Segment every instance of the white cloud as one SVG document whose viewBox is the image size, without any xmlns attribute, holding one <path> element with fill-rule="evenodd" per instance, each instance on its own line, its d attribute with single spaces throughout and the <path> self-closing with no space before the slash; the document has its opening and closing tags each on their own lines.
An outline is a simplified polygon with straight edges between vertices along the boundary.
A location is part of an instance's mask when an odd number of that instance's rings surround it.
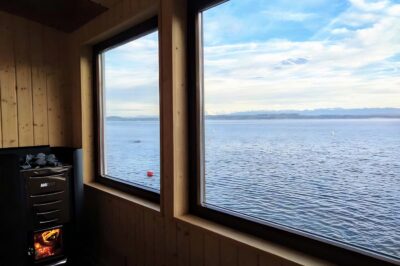
<svg viewBox="0 0 400 266">
<path fill-rule="evenodd" d="M 353 0 L 350 7 L 340 14 L 308 41 L 293 41 L 278 39 L 262 42 L 258 41 L 209 46 L 205 48 L 205 63 L 206 109 L 207 113 L 226 113 L 240 111 L 274 109 L 302 109 L 348 107 L 400 107 L 400 62 L 389 59 L 400 55 L 400 5 L 391 4 L 387 1 L 375 1 Z M 149 90 L 155 92 L 158 87 L 158 76 L 154 75 L 158 68 L 157 60 L 154 56 L 157 46 L 157 40 L 137 41 L 120 48 L 118 56 L 125 62 L 119 66 L 119 60 L 115 60 L 108 72 L 107 81 L 115 91 Z M 152 104 L 130 98 L 112 100 L 108 107 L 111 115 L 133 116 L 158 114 L 158 101 Z M 277 12 L 272 15 L 288 20 L 300 22 L 315 17 L 310 13 L 297 13 L 285 14 Z M 212 26 L 214 22 L 206 22 L 206 39 L 218 35 L 217 27 Z M 240 27 L 238 22 L 234 27 Z"/>
<path fill-rule="evenodd" d="M 115 116 L 128 117 L 151 116 L 159 116 L 159 109 L 158 104 L 146 104 L 139 101 L 130 100 L 129 102 L 125 101 L 108 101 L 106 105 L 106 109 L 107 111 L 106 116 Z"/>
<path fill-rule="evenodd" d="M 350 33 L 350 30 L 344 27 L 340 28 L 336 28 L 331 31 L 332 34 L 337 35 L 341 35 Z"/>
<path fill-rule="evenodd" d="M 115 91 L 118 90 L 131 90 L 140 89 L 144 87 L 149 87 L 158 86 L 158 77 L 157 72 L 149 71 L 145 69 L 142 70 L 123 68 L 119 69 L 110 69 L 106 70 L 105 79 L 105 84 L 107 89 Z"/>
<path fill-rule="evenodd" d="M 153 33 L 142 38 L 132 41 L 108 51 L 105 55 L 105 73 L 106 105 L 107 115 L 130 116 L 153 116 L 158 114 L 159 71 L 158 60 L 158 42 L 157 33 Z"/>
<path fill-rule="evenodd" d="M 400 16 L 392 10 L 398 10 L 398 5 L 390 5 L 385 1 L 376 2 L 353 1 L 353 5 L 357 5 L 357 12 L 352 7 L 339 16 L 334 22 L 320 32 L 317 37 L 310 41 L 296 42 L 285 40 L 275 40 L 263 42 L 254 42 L 205 47 L 205 100 L 207 113 L 222 113 L 252 110 L 281 109 L 303 109 L 343 107 L 347 108 L 366 107 L 400 107 L 400 63 L 388 60 L 400 54 Z M 348 23 L 349 14 L 363 18 L 369 18 L 369 25 L 361 28 L 352 29 Z M 299 59 L 304 59 L 301 64 L 294 63 Z"/>
<path fill-rule="evenodd" d="M 292 12 L 280 10 L 264 10 L 262 13 L 267 16 L 267 19 L 270 19 L 282 21 L 289 21 L 300 22 L 311 19 L 315 18 L 315 14 L 311 13 L 299 12 Z"/>
<path fill-rule="evenodd" d="M 349 0 L 353 6 L 363 11 L 380 11 L 386 8 L 387 8 L 390 3 L 389 1 L 383 0 L 385 1 L 367 0 Z"/>
</svg>

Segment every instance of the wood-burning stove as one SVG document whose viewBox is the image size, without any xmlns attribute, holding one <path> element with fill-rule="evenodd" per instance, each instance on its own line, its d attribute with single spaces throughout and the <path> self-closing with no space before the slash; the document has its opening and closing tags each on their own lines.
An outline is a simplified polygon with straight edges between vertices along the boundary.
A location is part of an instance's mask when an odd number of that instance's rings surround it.
<svg viewBox="0 0 400 266">
<path fill-rule="evenodd" d="M 62 265 L 67 259 L 73 208 L 71 192 L 72 182 L 72 166 L 68 164 L 51 167 L 47 166 L 39 168 L 27 169 L 20 169 L 21 156 L 27 156 L 19 150 L 18 153 L 0 153 L 0 211 L 1 215 L 0 224 L 0 265 L 9 266 L 16 265 L 20 266 L 31 265 Z M 51 151 L 49 147 L 32 150 L 38 152 L 50 153 Z"/>
<path fill-rule="evenodd" d="M 32 261 L 35 263 L 50 261 L 59 258 L 65 259 L 64 229 L 63 225 L 67 224 L 70 220 L 70 205 L 69 182 L 71 178 L 71 165 L 57 167 L 50 167 L 20 171 L 21 175 L 25 181 L 27 210 L 28 214 L 28 228 L 31 233 L 30 240 L 34 242 L 28 246 L 28 251 Z"/>
</svg>

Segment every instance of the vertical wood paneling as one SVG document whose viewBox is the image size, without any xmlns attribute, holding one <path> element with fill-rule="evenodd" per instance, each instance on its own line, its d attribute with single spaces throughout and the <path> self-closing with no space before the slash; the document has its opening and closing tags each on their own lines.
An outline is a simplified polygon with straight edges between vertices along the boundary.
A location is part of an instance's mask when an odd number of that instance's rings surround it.
<svg viewBox="0 0 400 266">
<path fill-rule="evenodd" d="M 69 69 L 71 68 L 72 64 L 70 57 L 71 57 L 71 51 L 67 41 L 66 34 L 57 32 L 59 33 L 58 49 L 59 51 L 58 57 L 60 61 L 60 81 L 58 89 L 60 96 L 58 104 L 60 105 L 59 118 L 61 122 L 61 127 L 59 128 L 60 134 L 61 139 L 60 140 L 59 146 L 66 146 L 70 147 L 72 143 L 72 137 L 73 133 L 72 126 L 73 115 L 72 104 L 72 81 L 70 75 Z"/>
<path fill-rule="evenodd" d="M 232 241 L 226 239 L 222 239 L 224 240 L 221 240 L 220 254 L 220 260 L 221 266 L 237 266 L 238 264 L 238 246 Z"/>
<path fill-rule="evenodd" d="M 244 246 L 239 249 L 238 256 L 238 266 L 258 266 L 258 254 L 256 250 L 252 248 Z"/>
<path fill-rule="evenodd" d="M 204 264 L 204 248 L 205 250 L 204 243 L 204 235 L 202 230 L 194 228 L 190 229 L 190 266 L 203 266 L 207 264 Z"/>
<path fill-rule="evenodd" d="M 154 266 L 154 258 L 155 254 L 154 249 L 155 245 L 154 240 L 155 239 L 154 234 L 154 225 L 155 227 L 154 221 L 155 217 L 149 211 L 145 211 L 144 214 L 144 230 L 145 234 L 144 235 L 144 239 L 143 243 L 145 247 L 145 266 Z"/>
<path fill-rule="evenodd" d="M 261 251 L 246 245 L 194 226 L 175 220 L 171 220 L 161 216 L 157 212 L 93 189 L 85 189 L 86 193 L 85 208 L 89 218 L 86 222 L 88 241 L 84 243 L 89 252 L 99 265 L 132 266 L 154 265 L 159 266 L 165 265 L 210 266 L 294 266 L 298 264 Z"/>
<path fill-rule="evenodd" d="M 205 234 L 204 241 L 204 255 L 205 265 L 208 266 L 216 266 L 220 265 L 220 242 L 218 238 L 214 235 L 209 234 Z"/>
<path fill-rule="evenodd" d="M 80 51 L 79 52 L 80 56 L 79 65 L 80 65 L 79 69 L 80 85 L 81 89 L 82 105 L 86 105 L 86 108 L 82 108 L 82 131 L 85 133 L 82 137 L 82 146 L 84 155 L 83 158 L 83 174 L 84 182 L 90 182 L 95 175 L 94 165 L 93 163 L 97 158 L 94 152 L 94 147 L 95 143 L 94 136 L 94 124 L 93 118 L 95 109 L 94 104 L 94 99 L 92 84 L 92 77 L 93 75 L 91 65 L 92 55 L 90 47 L 85 46 L 83 47 L 79 47 Z"/>
<path fill-rule="evenodd" d="M 47 74 L 46 79 L 47 91 L 48 113 L 49 144 L 52 146 L 63 146 L 65 143 L 65 134 L 64 130 L 66 126 L 63 115 L 64 105 L 63 100 L 69 100 L 64 98 L 65 81 L 62 78 L 63 75 L 61 65 L 64 62 L 61 57 L 61 53 L 66 51 L 60 51 L 62 39 L 61 33 L 55 32 L 49 29 L 45 29 L 45 40 L 49 41 L 46 46 L 46 64 Z"/>
<path fill-rule="evenodd" d="M 72 128 L 72 147 L 78 148 L 82 147 L 82 99 L 81 89 L 80 62 L 80 50 L 75 44 L 75 38 L 69 38 L 69 49 L 71 53 L 70 58 L 70 66 L 69 73 L 71 81 L 71 106 Z"/>
<path fill-rule="evenodd" d="M 177 229 L 176 224 L 174 220 L 170 218 L 165 218 L 164 221 L 165 221 L 166 239 L 166 243 L 167 243 L 165 248 L 166 250 L 166 264 L 169 266 L 174 266 L 178 264 L 177 258 L 178 258 L 177 234 Z"/>
<path fill-rule="evenodd" d="M 154 255 L 155 259 L 154 264 L 157 266 L 165 266 L 166 264 L 166 243 L 165 239 L 166 235 L 165 225 L 163 217 L 159 216 L 155 216 L 154 232 L 155 236 L 154 251 Z"/>
<path fill-rule="evenodd" d="M 119 229 L 121 235 L 120 238 L 121 243 L 125 243 L 124 245 L 120 245 L 120 250 L 121 254 L 123 257 L 123 264 L 124 266 L 128 266 L 129 261 L 128 254 L 132 245 L 132 241 L 130 232 L 129 227 L 129 215 L 131 206 L 125 201 L 124 201 L 119 204 L 120 213 L 119 214 L 120 218 L 120 222 Z M 120 203 L 116 200 L 115 203 L 116 204 Z"/>
<path fill-rule="evenodd" d="M 278 257 L 267 254 L 260 254 L 259 259 L 259 266 L 299 266 L 301 265 L 293 262 L 291 262 L 283 261 L 283 259 L 279 259 Z"/>
<path fill-rule="evenodd" d="M 29 34 L 31 46 L 31 56 L 32 78 L 32 91 L 33 97 L 32 101 L 33 105 L 33 127 L 34 145 L 45 145 L 49 143 L 48 132 L 47 102 L 46 72 L 44 57 L 44 37 L 43 26 L 31 22 Z"/>
<path fill-rule="evenodd" d="M 29 37 L 29 22 L 24 19 L 14 17 L 15 35 L 14 49 L 15 53 L 16 69 L 17 102 L 17 111 L 18 115 L 17 119 L 18 123 L 18 132 L 19 146 L 33 146 L 34 142 L 33 121 L 32 94 L 31 62 L 30 53 L 31 55 Z"/>
<path fill-rule="evenodd" d="M 126 203 L 126 209 L 124 214 L 122 215 L 126 216 L 126 236 L 127 240 L 126 242 L 127 244 L 125 248 L 126 250 L 126 262 L 127 266 L 136 266 L 137 264 L 137 252 L 138 252 L 136 243 L 135 239 L 136 233 L 136 208 L 130 204 Z"/>
<path fill-rule="evenodd" d="M 0 147 L 11 147 L 41 145 L 64 146 L 69 146 L 71 142 L 72 127 L 71 104 L 71 80 L 69 76 L 69 55 L 67 35 L 25 19 L 5 13 L 0 11 L 0 139 Z"/>
<path fill-rule="evenodd" d="M 18 134 L 17 111 L 17 96 L 16 89 L 14 47 L 14 37 L 12 25 L 12 18 L 8 14 L 1 12 L 0 15 L 0 78 L 1 93 L 2 137 L 2 147 L 18 147 Z"/>
<path fill-rule="evenodd" d="M 165 121 L 172 121 L 173 117 L 172 76 L 172 67 L 162 67 L 165 65 L 171 66 L 172 62 L 172 37 L 172 26 L 171 12 L 172 7 L 170 1 L 160 1 L 162 11 L 159 20 L 159 33 L 160 37 L 159 41 L 160 53 L 160 89 L 160 113 L 161 133 L 162 137 L 160 142 L 161 146 L 161 176 L 163 177 L 161 180 L 161 187 L 162 191 L 161 196 L 161 207 L 165 215 L 172 218 L 174 215 L 174 197 L 173 199 L 174 188 L 173 175 L 174 177 L 173 152 L 173 127 L 166 125 Z M 162 164 L 167 161 L 172 162 L 166 167 Z"/>
<path fill-rule="evenodd" d="M 136 233 L 136 240 L 135 238 L 137 251 L 136 256 L 136 260 L 137 264 L 135 265 L 141 266 L 145 265 L 145 248 L 144 241 L 145 237 L 144 230 L 144 210 L 141 208 L 137 208 L 136 217 L 135 216 L 136 222 L 136 229 L 135 227 Z"/>
<path fill-rule="evenodd" d="M 190 265 L 190 232 L 188 227 L 182 223 L 178 223 L 176 224 L 177 228 L 177 240 L 178 260 L 178 266 L 186 266 Z"/>
<path fill-rule="evenodd" d="M 49 141 L 50 145 L 56 145 L 59 141 L 60 138 L 59 133 L 56 129 L 60 127 L 60 121 L 57 116 L 57 112 L 59 107 L 57 103 L 59 95 L 58 91 L 59 81 L 59 70 L 58 53 L 57 36 L 54 32 L 49 29 L 45 29 L 44 35 L 46 42 L 47 40 L 46 47 L 45 61 L 46 63 L 46 85 L 47 89 L 48 115 L 48 121 Z"/>
</svg>

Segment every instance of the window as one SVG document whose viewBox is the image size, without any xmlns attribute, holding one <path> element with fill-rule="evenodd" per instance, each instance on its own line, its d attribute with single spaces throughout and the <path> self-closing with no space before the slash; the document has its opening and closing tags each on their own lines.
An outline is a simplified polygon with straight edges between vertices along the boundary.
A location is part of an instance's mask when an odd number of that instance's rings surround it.
<svg viewBox="0 0 400 266">
<path fill-rule="evenodd" d="M 97 45 L 94 49 L 97 60 L 97 86 L 99 106 L 98 110 L 99 132 L 99 181 L 115 187 L 147 197 L 153 200 L 159 200 L 160 182 L 160 126 L 159 103 L 159 68 L 157 18 L 154 18 Z"/>
<path fill-rule="evenodd" d="M 301 243 L 302 247 L 292 244 L 297 248 L 320 254 L 343 254 L 334 259 L 355 258 L 369 262 L 375 258 L 382 261 L 399 262 L 400 254 L 400 31 L 399 1 L 288 1 L 282 0 L 270 1 L 266 0 L 254 1 L 232 0 L 215 5 L 215 1 L 199 1 L 191 6 L 190 27 L 195 34 L 189 39 L 193 103 L 191 133 L 195 157 L 192 169 L 197 178 L 192 185 L 192 212 L 284 243 Z"/>
</svg>

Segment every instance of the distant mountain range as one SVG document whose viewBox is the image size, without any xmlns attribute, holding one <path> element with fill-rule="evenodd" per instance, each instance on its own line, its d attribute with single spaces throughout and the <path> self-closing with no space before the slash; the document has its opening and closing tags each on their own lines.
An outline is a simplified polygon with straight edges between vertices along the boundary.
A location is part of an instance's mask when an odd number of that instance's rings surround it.
<svg viewBox="0 0 400 266">
<path fill-rule="evenodd" d="M 240 120 L 263 119 L 356 119 L 379 118 L 400 118 L 400 108 L 364 108 L 354 109 L 332 108 L 330 109 L 298 110 L 260 111 L 235 112 L 235 113 L 219 115 L 206 115 L 206 119 L 215 120 Z M 159 119 L 155 117 L 129 117 L 111 116 L 106 118 L 109 121 L 154 121 Z"/>
<path fill-rule="evenodd" d="M 268 111 L 256 111 L 240 112 L 223 115 L 212 115 L 206 117 L 209 119 L 334 119 L 375 118 L 400 118 L 400 108 L 364 108 L 354 109 L 334 108 L 329 109 L 300 110 L 290 110 Z"/>
<path fill-rule="evenodd" d="M 108 121 L 155 121 L 160 119 L 157 117 L 145 116 L 133 117 L 129 117 L 113 116 L 109 116 L 105 119 Z"/>
</svg>

